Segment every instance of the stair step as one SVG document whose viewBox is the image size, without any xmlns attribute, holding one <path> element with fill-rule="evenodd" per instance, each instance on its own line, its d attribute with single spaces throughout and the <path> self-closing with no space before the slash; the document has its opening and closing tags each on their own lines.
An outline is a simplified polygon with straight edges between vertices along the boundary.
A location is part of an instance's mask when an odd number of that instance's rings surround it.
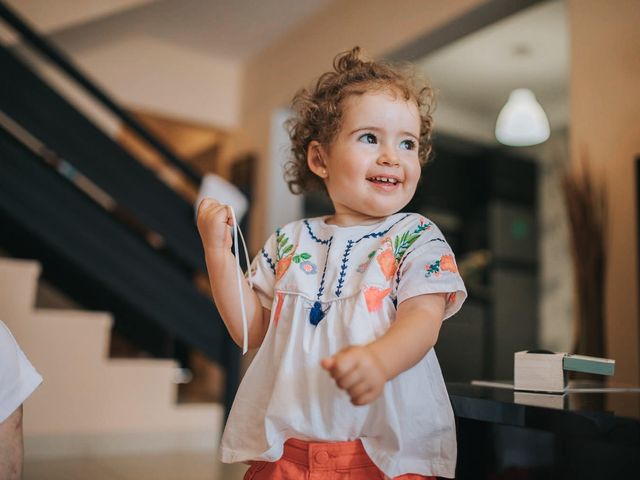
<svg viewBox="0 0 640 480">
<path fill-rule="evenodd" d="M 177 398 L 177 387 L 173 380 L 178 367 L 177 363 L 171 360 L 141 359 L 111 359 L 106 366 L 105 385 L 104 392 L 108 407 L 104 412 L 104 419 L 113 430 L 129 430 L 133 422 L 137 428 L 153 429 L 166 423 L 161 418 L 166 417 L 169 412 L 175 405 Z M 130 401 L 134 398 L 135 402 Z"/>
<path fill-rule="evenodd" d="M 177 390 L 174 380 L 178 366 L 176 361 L 144 358 L 108 359 L 109 342 L 113 319 L 109 313 L 67 309 L 33 309 L 41 268 L 39 262 L 0 258 L 0 318 L 8 325 L 22 349 L 44 379 L 43 384 L 25 401 L 24 427 L 26 454 L 30 458 L 83 455 L 95 453 L 118 454 L 206 449 L 212 451 L 216 448 L 223 421 L 223 407 L 218 404 L 176 404 Z"/>
<path fill-rule="evenodd" d="M 27 402 L 30 412 L 29 417 L 25 416 L 25 434 L 80 433 L 111 431 L 131 431 L 161 428 L 167 423 L 163 418 L 169 414 L 175 400 L 175 385 L 172 380 L 176 365 L 173 361 L 146 359 L 128 359 L 103 361 L 100 365 L 77 358 L 62 365 L 54 361 L 51 366 L 47 365 L 37 366 L 45 381 Z M 52 405 L 57 405 L 56 414 L 52 416 Z"/>
<path fill-rule="evenodd" d="M 50 435 L 25 435 L 25 457 L 30 460 L 36 459 L 120 455 L 138 455 L 147 453 L 178 452 L 209 452 L 213 457 L 218 446 L 223 421 L 224 409 L 221 404 L 208 404 L 201 409 L 196 405 L 187 405 L 179 407 L 183 414 L 176 417 L 188 421 L 180 426 L 146 431 L 70 433 L 68 432 Z"/>
<path fill-rule="evenodd" d="M 113 322 L 112 316 L 108 313 L 77 310 L 47 309 L 38 309 L 33 312 L 31 316 L 32 321 L 24 322 L 14 331 L 14 335 L 18 340 L 23 349 L 34 364 L 44 364 L 50 362 L 53 356 L 62 360 L 68 360 L 82 358 L 92 363 L 104 361 L 108 356 L 110 335 Z"/>
<path fill-rule="evenodd" d="M 2 257 L 0 260 L 0 317 L 7 326 L 13 331 L 17 324 L 27 315 L 33 310 L 37 287 L 37 282 L 41 272 L 41 267 L 38 262 L 30 260 L 25 260 Z"/>
</svg>

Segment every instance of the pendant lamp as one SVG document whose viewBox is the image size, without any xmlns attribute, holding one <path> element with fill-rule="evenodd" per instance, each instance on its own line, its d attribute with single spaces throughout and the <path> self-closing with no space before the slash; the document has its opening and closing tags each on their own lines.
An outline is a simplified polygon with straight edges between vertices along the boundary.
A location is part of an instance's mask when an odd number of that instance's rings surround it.
<svg viewBox="0 0 640 480">
<path fill-rule="evenodd" d="M 500 143 L 511 146 L 529 146 L 538 144 L 547 140 L 550 135 L 550 129 L 547 117 L 541 106 L 537 101 L 532 91 L 528 89 L 520 88 L 512 91 L 507 102 L 499 113 L 496 124 L 495 133 L 497 139 Z"/>
</svg>

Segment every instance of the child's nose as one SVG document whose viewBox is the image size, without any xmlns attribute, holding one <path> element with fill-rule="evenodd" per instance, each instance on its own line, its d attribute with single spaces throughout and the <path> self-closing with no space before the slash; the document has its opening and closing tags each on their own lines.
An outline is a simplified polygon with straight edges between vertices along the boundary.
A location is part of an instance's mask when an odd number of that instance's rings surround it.
<svg viewBox="0 0 640 480">
<path fill-rule="evenodd" d="M 398 166 L 399 162 L 397 154 L 393 149 L 389 148 L 382 149 L 383 150 L 378 158 L 378 164 L 388 166 Z"/>
</svg>

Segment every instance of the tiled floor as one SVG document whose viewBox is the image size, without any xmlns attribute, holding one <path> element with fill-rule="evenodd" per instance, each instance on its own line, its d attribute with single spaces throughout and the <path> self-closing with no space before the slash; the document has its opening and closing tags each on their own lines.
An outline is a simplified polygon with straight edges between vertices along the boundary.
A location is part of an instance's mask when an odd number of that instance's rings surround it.
<svg viewBox="0 0 640 480">
<path fill-rule="evenodd" d="M 184 480 L 242 480 L 244 473 L 248 467 L 242 464 L 226 465 L 217 461 L 214 454 L 195 453 L 197 454 L 176 453 L 176 454 L 125 456 L 88 457 L 73 459 L 26 460 L 24 467 L 24 480 Z"/>
</svg>

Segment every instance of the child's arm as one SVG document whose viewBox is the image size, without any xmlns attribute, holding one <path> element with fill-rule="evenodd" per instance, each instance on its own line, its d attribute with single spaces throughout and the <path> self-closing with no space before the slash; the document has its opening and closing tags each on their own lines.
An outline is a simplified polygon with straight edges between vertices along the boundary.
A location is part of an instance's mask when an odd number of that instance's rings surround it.
<svg viewBox="0 0 640 480">
<path fill-rule="evenodd" d="M 231 231 L 232 220 L 228 207 L 210 198 L 206 198 L 201 203 L 198 210 L 197 221 L 198 228 L 203 244 L 206 262 L 213 298 L 220 314 L 232 338 L 241 347 L 243 343 L 243 331 L 240 296 L 237 285 L 237 273 L 239 269 L 235 258 L 231 251 L 232 242 Z M 262 344 L 269 322 L 270 311 L 263 308 L 256 294 L 243 277 L 242 286 L 248 325 L 248 342 L 249 348 L 256 348 Z"/>
<path fill-rule="evenodd" d="M 22 418 L 22 406 L 19 406 L 11 415 L 3 421 L 0 421 L 0 478 L 11 480 L 18 480 L 22 478 L 23 459 L 23 441 Z"/>
<path fill-rule="evenodd" d="M 399 304 L 395 321 L 383 336 L 367 345 L 347 347 L 331 357 L 323 359 L 321 363 L 322 367 L 329 371 L 339 387 L 347 391 L 353 404 L 362 405 L 372 402 L 382 393 L 385 383 L 416 364 L 436 343 L 444 315 L 446 299 L 445 293 L 419 295 L 408 299 Z"/>
</svg>

